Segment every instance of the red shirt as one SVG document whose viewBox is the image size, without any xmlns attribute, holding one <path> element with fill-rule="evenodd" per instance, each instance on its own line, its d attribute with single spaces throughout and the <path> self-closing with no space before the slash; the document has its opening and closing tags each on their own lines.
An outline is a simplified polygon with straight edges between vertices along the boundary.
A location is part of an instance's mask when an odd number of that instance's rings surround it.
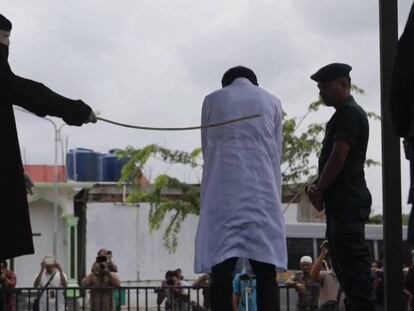
<svg viewBox="0 0 414 311">
<path fill-rule="evenodd" d="M 7 311 L 15 311 L 16 303 L 15 294 L 13 293 L 11 293 L 6 295 L 7 309 Z M 5 276 L 9 283 L 12 283 L 6 288 L 15 288 L 16 286 L 16 274 L 9 270 L 5 270 Z"/>
</svg>

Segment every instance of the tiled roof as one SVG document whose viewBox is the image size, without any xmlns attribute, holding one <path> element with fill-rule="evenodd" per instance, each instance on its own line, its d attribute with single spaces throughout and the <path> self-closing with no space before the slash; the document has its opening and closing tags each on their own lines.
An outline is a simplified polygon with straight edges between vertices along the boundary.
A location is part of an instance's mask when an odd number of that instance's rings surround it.
<svg viewBox="0 0 414 311">
<path fill-rule="evenodd" d="M 54 172 L 55 167 L 52 165 L 24 165 L 24 168 L 26 173 L 31 179 L 34 183 L 39 182 L 50 182 L 50 183 L 55 181 Z M 65 166 L 59 164 L 58 169 L 58 182 L 65 182 L 66 180 L 66 175 Z"/>
</svg>

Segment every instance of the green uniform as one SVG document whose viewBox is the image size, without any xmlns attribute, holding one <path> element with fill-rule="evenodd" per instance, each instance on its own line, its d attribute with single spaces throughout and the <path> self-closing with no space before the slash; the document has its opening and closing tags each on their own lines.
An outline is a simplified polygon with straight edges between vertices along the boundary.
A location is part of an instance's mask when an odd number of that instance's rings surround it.
<svg viewBox="0 0 414 311">
<path fill-rule="evenodd" d="M 324 193 L 325 212 L 327 217 L 327 237 L 329 242 L 331 259 L 337 276 L 346 295 L 347 310 L 374 310 L 372 286 L 369 257 L 369 249 L 365 243 L 364 226 L 369 217 L 371 205 L 371 196 L 366 184 L 364 172 L 364 165 L 369 135 L 369 126 L 367 116 L 364 110 L 355 102 L 354 98 L 350 96 L 338 108 L 327 125 L 319 162 L 319 175 L 321 174 L 327 162 L 336 141 L 344 141 L 350 144 L 350 149 L 342 171 L 336 179 Z"/>
</svg>

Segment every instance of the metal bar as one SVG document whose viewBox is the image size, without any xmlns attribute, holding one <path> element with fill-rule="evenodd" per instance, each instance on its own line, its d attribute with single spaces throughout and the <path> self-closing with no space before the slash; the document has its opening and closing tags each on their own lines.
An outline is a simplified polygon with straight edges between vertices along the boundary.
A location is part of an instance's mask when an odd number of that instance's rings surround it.
<svg viewBox="0 0 414 311">
<path fill-rule="evenodd" d="M 128 298 L 128 303 L 127 301 L 128 305 L 128 311 L 129 311 L 131 307 L 129 306 L 131 305 L 130 298 L 130 290 L 129 288 L 127 292 L 128 294 L 127 298 L 128 296 L 127 300 Z"/>
<path fill-rule="evenodd" d="M 148 288 L 145 288 L 145 310 L 149 309 L 148 308 Z"/>
<path fill-rule="evenodd" d="M 136 293 L 137 308 L 138 311 L 139 309 L 139 288 L 137 288 Z"/>
<path fill-rule="evenodd" d="M 390 90 L 392 73 L 398 37 L 398 11 L 397 0 L 379 0 L 380 36 L 380 57 L 381 79 L 381 90 L 382 162 L 383 198 L 384 242 L 384 244 L 385 305 L 387 311 L 404 310 L 403 287 L 403 277 L 402 266 L 403 262 L 402 253 L 403 252 L 402 243 L 401 190 L 400 142 L 398 137 L 394 134 L 391 121 L 390 104 Z"/>
</svg>

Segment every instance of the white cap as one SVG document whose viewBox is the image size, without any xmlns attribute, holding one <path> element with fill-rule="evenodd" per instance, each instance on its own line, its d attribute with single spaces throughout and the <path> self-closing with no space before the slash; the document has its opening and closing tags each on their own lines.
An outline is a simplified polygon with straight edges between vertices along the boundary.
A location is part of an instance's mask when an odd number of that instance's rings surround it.
<svg viewBox="0 0 414 311">
<path fill-rule="evenodd" d="M 312 258 L 309 256 L 303 256 L 302 258 L 301 256 L 300 263 L 307 263 L 312 264 L 313 262 Z"/>
<path fill-rule="evenodd" d="M 52 255 L 48 255 L 44 257 L 43 262 L 47 265 L 52 265 L 56 263 L 55 257 Z"/>
</svg>

